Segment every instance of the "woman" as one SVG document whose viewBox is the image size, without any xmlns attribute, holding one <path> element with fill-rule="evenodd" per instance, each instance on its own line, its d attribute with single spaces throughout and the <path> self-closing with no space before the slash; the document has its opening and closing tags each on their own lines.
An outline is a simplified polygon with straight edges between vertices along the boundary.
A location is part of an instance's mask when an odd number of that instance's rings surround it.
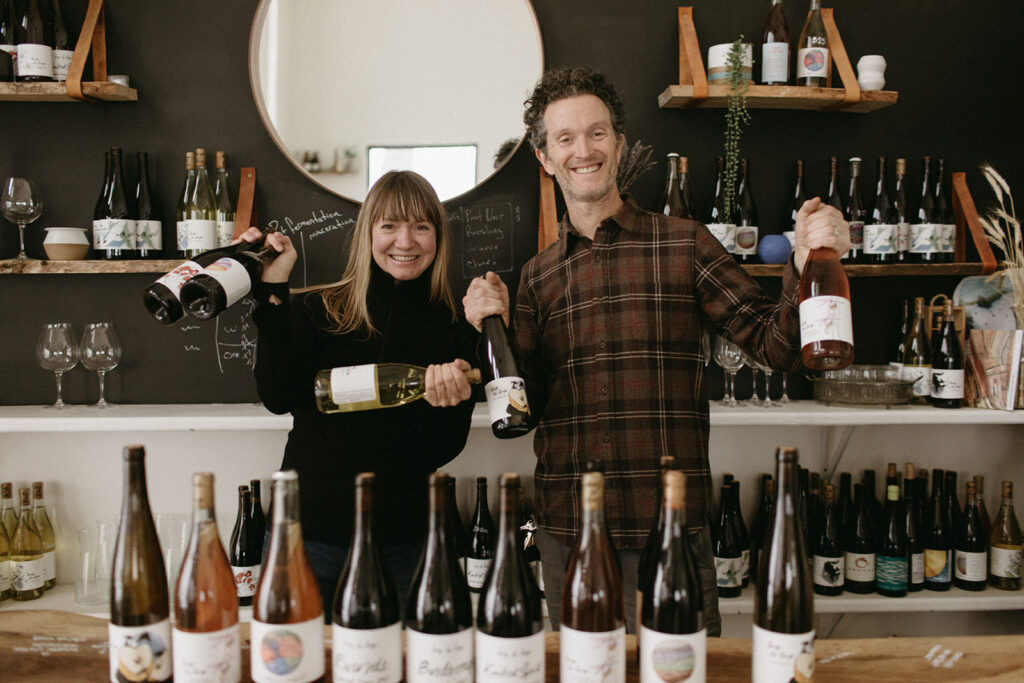
<svg viewBox="0 0 1024 683">
<path fill-rule="evenodd" d="M 434 190 L 424 178 L 408 170 L 385 173 L 372 187 L 358 215 L 346 269 L 339 283 L 301 290 L 289 301 L 287 281 L 297 256 L 289 238 L 279 233 L 268 234 L 266 242 L 280 253 L 264 269 L 253 317 L 259 329 L 255 374 L 259 396 L 269 410 L 280 415 L 289 411 L 294 417 L 281 468 L 298 470 L 300 479 L 301 517 L 306 548 L 319 583 L 328 622 L 332 598 L 347 555 L 353 524 L 353 482 L 355 474 L 366 470 L 377 473 L 375 533 L 402 599 L 407 592 L 426 535 L 427 475 L 452 459 L 464 448 L 474 405 L 464 371 L 471 367 L 464 359 L 474 357 L 477 333 L 457 314 L 448 279 L 449 238 L 445 214 Z M 391 361 L 427 366 L 425 399 L 396 408 L 326 415 L 317 410 L 314 400 L 314 375 L 321 369 Z M 254 228 L 242 237 L 254 241 L 260 234 Z"/>
</svg>

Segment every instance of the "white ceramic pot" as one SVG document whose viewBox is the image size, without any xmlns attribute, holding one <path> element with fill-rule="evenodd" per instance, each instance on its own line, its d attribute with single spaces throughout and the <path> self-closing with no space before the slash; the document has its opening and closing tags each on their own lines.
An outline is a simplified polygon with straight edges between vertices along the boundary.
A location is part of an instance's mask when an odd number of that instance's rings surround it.
<svg viewBox="0 0 1024 683">
<path fill-rule="evenodd" d="M 48 227 L 43 243 L 44 249 L 48 257 L 52 260 L 83 260 L 88 251 L 90 244 L 84 228 L 66 227 Z"/>
<path fill-rule="evenodd" d="M 882 55 L 864 55 L 859 59 L 857 64 L 858 74 L 858 83 L 863 90 L 881 90 L 884 86 L 885 82 L 884 73 L 886 66 L 886 61 Z"/>
</svg>

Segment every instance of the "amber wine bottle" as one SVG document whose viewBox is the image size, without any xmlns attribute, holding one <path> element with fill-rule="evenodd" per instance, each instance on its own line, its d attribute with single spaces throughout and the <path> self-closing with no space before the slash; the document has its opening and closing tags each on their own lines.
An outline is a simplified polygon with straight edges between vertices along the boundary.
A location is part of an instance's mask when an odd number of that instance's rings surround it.
<svg viewBox="0 0 1024 683">
<path fill-rule="evenodd" d="M 844 368 L 852 363 L 854 356 L 852 314 L 849 285 L 846 274 L 834 250 L 829 248 L 818 248 L 810 251 L 803 268 L 799 284 L 799 311 L 803 365 L 813 370 L 836 370 Z"/>
<path fill-rule="evenodd" d="M 149 503 L 145 469 L 145 449 L 138 444 L 124 448 L 124 474 L 122 507 L 112 569 L 109 635 L 109 670 L 111 683 L 129 680 L 172 681 L 172 670 L 170 606 L 165 567 Z"/>
<path fill-rule="evenodd" d="M 42 540 L 32 521 L 30 490 L 22 487 L 19 492 L 20 511 L 16 528 L 10 542 L 11 546 L 10 556 L 12 580 L 12 599 L 22 601 L 37 599 L 43 595 L 45 588 L 45 564 Z"/>
<path fill-rule="evenodd" d="M 314 388 L 316 404 L 321 413 L 347 412 L 395 407 L 423 398 L 426 390 L 425 378 L 426 368 L 405 363 L 378 363 L 321 370 L 316 375 Z M 470 383 L 480 383 L 480 369 L 472 369 L 464 372 Z"/>
<path fill-rule="evenodd" d="M 241 642 L 239 628 L 238 603 L 235 592 L 235 581 L 216 525 L 214 499 L 214 476 L 210 473 L 197 473 L 192 476 L 193 490 L 192 529 L 179 574 L 174 596 L 175 623 L 173 631 L 173 662 L 177 683 L 196 683 L 212 680 L 234 683 L 241 679 Z"/>
<path fill-rule="evenodd" d="M 42 542 L 44 557 L 45 589 L 49 590 L 56 585 L 56 555 L 55 532 L 46 509 L 42 482 L 33 482 L 32 487 L 33 498 L 32 517 L 33 524 L 40 536 Z"/>
<path fill-rule="evenodd" d="M 990 554 L 989 585 L 1002 590 L 1020 590 L 1024 573 L 1024 538 L 1013 508 L 1012 492 L 1013 486 L 1012 481 L 1002 481 L 1002 503 L 994 521 L 990 535 Z"/>
</svg>

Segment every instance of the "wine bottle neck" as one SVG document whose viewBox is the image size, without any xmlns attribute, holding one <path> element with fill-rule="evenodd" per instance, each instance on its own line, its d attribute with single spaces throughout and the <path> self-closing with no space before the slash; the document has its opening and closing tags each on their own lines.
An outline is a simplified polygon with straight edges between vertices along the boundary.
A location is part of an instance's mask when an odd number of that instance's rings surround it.
<svg viewBox="0 0 1024 683">
<path fill-rule="evenodd" d="M 298 479 L 294 471 L 274 474 L 273 489 L 273 509 L 274 513 L 272 523 L 274 527 L 281 526 L 300 520 L 299 512 Z"/>
<path fill-rule="evenodd" d="M 496 563 L 500 562 L 503 556 L 514 557 L 519 550 L 519 517 L 520 513 L 518 497 L 519 484 L 507 486 L 501 486 L 499 494 L 499 520 L 497 545 L 495 559 Z"/>
<path fill-rule="evenodd" d="M 356 486 L 355 495 L 355 523 L 353 537 L 353 547 L 364 549 L 372 545 L 372 517 L 373 495 L 371 486 L 365 484 Z"/>
</svg>

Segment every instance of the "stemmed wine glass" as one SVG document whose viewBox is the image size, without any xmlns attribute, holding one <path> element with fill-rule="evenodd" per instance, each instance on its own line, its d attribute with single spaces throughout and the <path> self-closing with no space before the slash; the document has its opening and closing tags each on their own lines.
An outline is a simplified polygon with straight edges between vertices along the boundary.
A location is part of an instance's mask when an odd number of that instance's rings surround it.
<svg viewBox="0 0 1024 683">
<path fill-rule="evenodd" d="M 73 329 L 69 323 L 52 323 L 44 326 L 36 346 L 36 357 L 40 367 L 53 372 L 56 380 L 57 394 L 56 403 L 46 407 L 57 409 L 68 407 L 62 398 L 62 374 L 71 369 L 79 362 L 79 349 L 75 342 Z"/>
<path fill-rule="evenodd" d="M 102 322 L 88 324 L 82 339 L 80 349 L 81 362 L 84 367 L 97 373 L 100 393 L 98 402 L 92 405 L 99 408 L 105 408 L 112 405 L 105 400 L 105 374 L 116 367 L 120 361 L 122 352 L 120 343 L 113 326 L 109 323 Z"/>
<path fill-rule="evenodd" d="M 17 258 L 26 259 L 24 236 L 25 226 L 39 218 L 42 212 L 43 204 L 39 197 L 38 189 L 32 181 L 26 178 L 9 177 L 5 183 L 0 203 L 0 209 L 7 220 L 18 225 L 19 231 L 20 251 Z"/>
<path fill-rule="evenodd" d="M 734 394 L 734 385 L 735 375 L 744 366 L 743 353 L 737 346 L 721 336 L 716 335 L 714 342 L 713 355 L 716 362 L 724 371 L 726 378 L 726 384 L 725 395 L 719 403 L 728 407 L 735 407 L 740 405 Z"/>
<path fill-rule="evenodd" d="M 781 407 L 781 403 L 777 401 L 772 400 L 770 395 L 771 385 L 770 387 L 772 377 L 774 372 L 773 368 L 770 366 L 755 362 L 757 369 L 761 371 L 765 379 L 765 396 L 761 406 L 766 408 Z"/>
</svg>

